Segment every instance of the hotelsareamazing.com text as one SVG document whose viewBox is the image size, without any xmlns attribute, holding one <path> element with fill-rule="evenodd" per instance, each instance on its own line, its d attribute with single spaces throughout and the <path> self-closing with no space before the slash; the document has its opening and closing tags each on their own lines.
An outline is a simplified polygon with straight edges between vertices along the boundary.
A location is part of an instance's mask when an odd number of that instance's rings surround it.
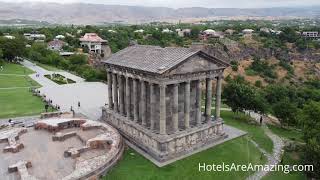
<svg viewBox="0 0 320 180">
<path fill-rule="evenodd" d="M 198 166 L 198 171 L 201 172 L 230 172 L 245 171 L 243 172 L 252 171 L 267 171 L 271 172 L 276 171 L 281 171 L 286 174 L 290 173 L 292 171 L 313 171 L 313 165 L 285 165 L 281 164 L 275 165 L 258 165 L 250 163 L 246 164 L 226 163 L 223 162 L 219 164 L 211 163 L 212 164 L 206 163 L 199 163 Z"/>
</svg>

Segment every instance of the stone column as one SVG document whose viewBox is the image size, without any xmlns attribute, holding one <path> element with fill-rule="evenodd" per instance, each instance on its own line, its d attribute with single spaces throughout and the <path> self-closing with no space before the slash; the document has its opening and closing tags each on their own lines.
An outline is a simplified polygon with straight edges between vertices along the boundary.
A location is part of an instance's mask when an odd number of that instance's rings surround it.
<svg viewBox="0 0 320 180">
<path fill-rule="evenodd" d="M 156 103 L 154 92 L 155 94 L 154 88 L 154 84 L 152 83 L 149 84 L 150 88 L 150 129 L 153 130 L 155 129 L 155 116 L 154 118 L 155 114 L 155 101 Z"/>
<path fill-rule="evenodd" d="M 174 84 L 173 97 L 173 118 L 172 116 L 173 124 L 173 132 L 177 132 L 178 130 L 178 122 L 179 106 L 178 97 L 179 91 L 178 93 L 179 89 L 178 90 L 179 86 L 178 84 Z"/>
<path fill-rule="evenodd" d="M 113 109 L 113 103 L 112 88 L 112 74 L 111 72 L 107 72 L 108 88 L 108 99 L 109 109 Z"/>
<path fill-rule="evenodd" d="M 114 97 L 113 95 L 114 100 L 113 98 L 114 102 L 114 109 L 117 113 L 119 111 L 118 104 L 118 95 L 117 80 L 117 74 L 113 74 L 113 91 Z"/>
<path fill-rule="evenodd" d="M 128 120 L 130 120 L 131 113 L 130 112 L 130 84 L 129 77 L 126 76 L 125 78 L 126 80 L 126 99 L 125 103 L 126 107 L 126 115 Z"/>
<path fill-rule="evenodd" d="M 141 88 L 140 96 L 141 94 L 140 99 L 140 107 L 139 112 L 141 119 L 142 125 L 145 126 L 146 126 L 146 91 L 145 82 L 142 80 L 140 80 Z"/>
<path fill-rule="evenodd" d="M 137 80 L 135 79 L 133 79 L 133 101 L 134 109 L 133 107 L 134 111 L 133 109 L 134 113 L 134 121 L 137 122 L 138 122 L 138 105 L 137 90 Z"/>
<path fill-rule="evenodd" d="M 220 118 L 220 114 L 221 100 L 221 91 L 222 81 L 222 77 L 220 76 L 217 77 L 216 93 L 215 111 L 215 119 L 219 119 Z"/>
<path fill-rule="evenodd" d="M 207 86 L 206 93 L 206 112 L 205 117 L 206 115 L 206 120 L 209 124 L 211 121 L 211 108 L 212 92 L 212 80 L 208 78 L 206 80 L 206 88 Z"/>
<path fill-rule="evenodd" d="M 201 102 L 201 82 L 199 79 L 196 83 L 196 121 L 197 125 L 201 125 L 202 121 L 201 115 L 202 117 L 201 110 L 201 105 L 202 107 Z"/>
<path fill-rule="evenodd" d="M 184 123 L 185 129 L 189 128 L 190 126 L 190 81 L 187 81 L 185 84 L 185 97 L 184 112 Z"/>
<path fill-rule="evenodd" d="M 159 127 L 160 131 L 160 135 L 161 133 L 162 135 L 166 134 L 166 85 L 160 85 L 160 120 L 159 124 L 160 128 Z"/>
<path fill-rule="evenodd" d="M 122 75 L 118 75 L 119 91 L 119 100 L 120 114 L 123 115 L 124 115 L 124 85 L 122 77 Z"/>
</svg>

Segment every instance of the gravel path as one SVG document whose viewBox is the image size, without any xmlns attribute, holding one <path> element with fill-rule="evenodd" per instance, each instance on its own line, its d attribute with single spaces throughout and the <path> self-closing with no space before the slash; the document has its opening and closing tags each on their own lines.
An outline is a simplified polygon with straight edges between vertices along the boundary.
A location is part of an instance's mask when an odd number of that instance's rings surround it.
<svg viewBox="0 0 320 180">
<path fill-rule="evenodd" d="M 282 139 L 278 136 L 271 132 L 269 128 L 268 128 L 264 123 L 263 128 L 267 136 L 272 140 L 273 144 L 273 150 L 272 154 L 268 153 L 263 149 L 255 142 L 252 139 L 251 142 L 267 157 L 267 161 L 266 165 L 274 165 L 278 165 L 281 160 L 281 159 L 283 152 L 284 143 Z M 267 175 L 270 171 L 266 171 L 262 170 L 256 172 L 247 178 L 247 180 L 259 180 L 263 177 Z"/>
</svg>

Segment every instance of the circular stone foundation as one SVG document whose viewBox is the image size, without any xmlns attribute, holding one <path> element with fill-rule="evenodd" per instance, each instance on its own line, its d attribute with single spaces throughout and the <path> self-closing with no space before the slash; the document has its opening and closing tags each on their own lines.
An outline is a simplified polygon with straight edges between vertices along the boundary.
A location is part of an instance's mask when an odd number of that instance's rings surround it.
<svg viewBox="0 0 320 180">
<path fill-rule="evenodd" d="M 0 148 L 2 151 L 0 154 L 0 173 L 1 179 L 40 179 L 53 180 L 60 179 L 64 180 L 97 177 L 104 173 L 121 157 L 123 150 L 123 143 L 120 135 L 116 129 L 106 124 L 86 119 L 72 118 L 52 118 L 41 120 L 37 122 L 34 128 L 8 128 L 0 130 Z"/>
</svg>

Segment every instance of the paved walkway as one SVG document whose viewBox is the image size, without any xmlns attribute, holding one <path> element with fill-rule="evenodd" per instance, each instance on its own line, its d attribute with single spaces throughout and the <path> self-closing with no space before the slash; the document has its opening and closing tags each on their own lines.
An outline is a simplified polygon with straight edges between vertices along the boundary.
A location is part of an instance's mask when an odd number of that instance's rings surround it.
<svg viewBox="0 0 320 180">
<path fill-rule="evenodd" d="M 24 60 L 21 64 L 30 69 L 36 72 L 36 73 L 29 75 L 32 79 L 39 83 L 43 87 L 39 88 L 40 94 L 45 95 L 47 100 L 52 100 L 54 105 L 59 105 L 62 111 L 70 111 L 71 107 L 75 110 L 76 113 L 80 113 L 85 115 L 89 118 L 93 120 L 98 120 L 101 116 L 101 107 L 105 105 L 108 101 L 107 92 L 108 89 L 106 84 L 98 82 L 86 82 L 83 78 L 79 77 L 67 72 L 63 71 L 56 72 L 47 70 L 43 68 L 36 65 L 30 61 Z M 59 85 L 43 76 L 49 74 L 54 74 L 52 73 L 60 74 L 66 77 L 75 81 L 76 83 L 71 84 Z M 78 102 L 80 102 L 80 107 L 78 107 Z M 39 74 L 39 77 L 36 77 L 36 74 Z"/>
</svg>

